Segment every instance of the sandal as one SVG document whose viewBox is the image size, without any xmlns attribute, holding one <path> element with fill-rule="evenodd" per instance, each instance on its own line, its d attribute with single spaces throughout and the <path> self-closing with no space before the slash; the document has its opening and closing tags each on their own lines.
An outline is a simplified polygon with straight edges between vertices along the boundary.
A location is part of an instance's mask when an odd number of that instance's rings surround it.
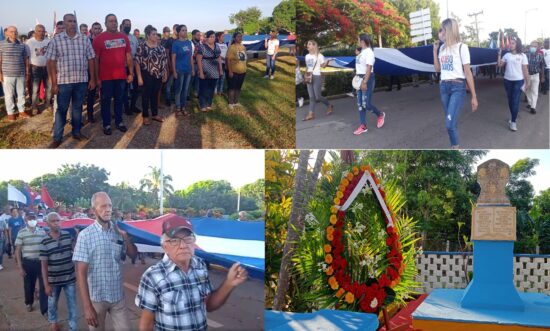
<svg viewBox="0 0 550 331">
<path fill-rule="evenodd" d="M 144 117 L 143 120 L 143 125 L 150 125 L 151 123 L 151 119 L 147 117 Z"/>
<path fill-rule="evenodd" d="M 316 117 L 311 113 L 310 113 L 301 121 L 305 121 L 312 120 Z"/>
<path fill-rule="evenodd" d="M 161 123 L 165 121 L 164 120 L 161 116 L 156 115 L 158 116 L 153 116 L 152 119 L 153 120 Z"/>
<path fill-rule="evenodd" d="M 329 106 L 326 113 L 327 116 L 332 114 L 333 110 L 333 106 L 332 104 L 330 105 Z"/>
</svg>

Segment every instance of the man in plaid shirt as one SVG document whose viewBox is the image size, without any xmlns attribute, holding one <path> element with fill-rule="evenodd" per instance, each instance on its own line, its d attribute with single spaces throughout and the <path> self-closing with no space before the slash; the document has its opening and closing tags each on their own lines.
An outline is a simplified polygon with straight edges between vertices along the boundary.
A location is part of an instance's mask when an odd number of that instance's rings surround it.
<svg viewBox="0 0 550 331">
<path fill-rule="evenodd" d="M 233 289 L 246 281 L 248 274 L 246 270 L 237 263 L 230 268 L 226 280 L 218 289 L 213 292 L 205 262 L 201 258 L 194 256 L 194 246 L 196 238 L 188 222 L 181 219 L 174 219 L 163 222 L 163 234 L 161 238 L 161 244 L 166 254 L 161 261 L 147 269 L 141 279 L 135 302 L 142 311 L 139 328 L 141 330 L 207 330 L 207 311 L 213 311 L 221 307 L 226 301 Z"/>
<path fill-rule="evenodd" d="M 533 41 L 530 46 L 528 56 L 528 71 L 530 78 L 530 82 L 529 89 L 525 91 L 528 101 L 527 109 L 533 114 L 537 113 L 536 112 L 536 107 L 538 98 L 539 88 L 539 82 L 544 83 L 545 79 L 544 65 L 544 56 L 539 51 L 539 45 L 537 41 Z"/>
</svg>

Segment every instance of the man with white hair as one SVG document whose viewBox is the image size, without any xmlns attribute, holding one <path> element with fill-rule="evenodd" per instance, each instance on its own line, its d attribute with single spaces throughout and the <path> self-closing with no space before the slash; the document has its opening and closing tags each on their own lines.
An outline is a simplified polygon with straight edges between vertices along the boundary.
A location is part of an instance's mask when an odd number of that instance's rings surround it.
<svg viewBox="0 0 550 331">
<path fill-rule="evenodd" d="M 51 97 L 51 84 L 48 77 L 47 66 L 47 60 L 45 56 L 47 47 L 50 41 L 48 38 L 45 38 L 45 27 L 41 24 L 36 24 L 34 32 L 34 36 L 25 42 L 29 50 L 32 84 L 32 94 L 31 101 L 32 99 L 31 114 L 34 107 L 38 114 L 40 111 L 38 107 L 38 100 L 40 93 L 40 86 L 42 82 L 45 89 L 45 96 L 46 104 L 49 109 L 49 104 Z"/>
<path fill-rule="evenodd" d="M 161 261 L 147 269 L 141 279 L 135 302 L 142 311 L 139 327 L 140 331 L 151 330 L 207 330 L 207 311 L 213 311 L 221 307 L 226 301 L 233 289 L 246 281 L 248 272 L 236 262 L 229 270 L 225 281 L 217 290 L 213 291 L 205 262 L 201 258 L 194 256 L 194 250 L 196 238 L 189 223 L 185 220 L 178 218 L 166 220 L 163 224 L 162 229 L 161 245 L 166 254 Z"/>
<path fill-rule="evenodd" d="M 104 330 L 107 311 L 111 316 L 115 330 L 129 330 L 127 311 L 124 300 L 122 268 L 122 262 L 126 255 L 133 259 L 137 253 L 137 249 L 126 232 L 119 229 L 116 223 L 111 221 L 112 211 L 112 201 L 106 192 L 97 192 L 92 196 L 91 205 L 97 220 L 79 233 L 73 257 L 76 264 L 78 286 L 83 305 L 85 318 L 90 330 Z"/>
</svg>

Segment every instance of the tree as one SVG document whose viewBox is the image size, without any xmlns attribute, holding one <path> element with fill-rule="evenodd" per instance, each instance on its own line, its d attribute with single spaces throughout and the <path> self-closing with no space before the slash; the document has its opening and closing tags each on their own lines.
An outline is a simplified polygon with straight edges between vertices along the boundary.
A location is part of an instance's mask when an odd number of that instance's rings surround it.
<svg viewBox="0 0 550 331">
<path fill-rule="evenodd" d="M 295 4 L 297 0 L 283 0 L 274 8 L 272 16 L 275 27 L 279 30 L 285 30 L 289 32 L 296 31 L 296 8 Z"/>
<path fill-rule="evenodd" d="M 539 163 L 538 159 L 525 158 L 519 160 L 511 167 L 509 183 L 506 188 L 506 192 L 512 205 L 516 207 L 516 209 L 528 212 L 532 205 L 534 194 L 534 189 L 532 185 L 528 180 L 528 178 L 536 174 L 535 168 Z"/>
<path fill-rule="evenodd" d="M 259 28 L 259 21 L 262 14 L 260 9 L 255 6 L 249 8 L 230 15 L 229 19 L 231 24 L 236 24 L 239 30 L 246 34 L 254 34 Z"/>
<path fill-rule="evenodd" d="M 138 205 L 144 205 L 155 206 L 155 203 L 151 204 L 149 197 L 147 193 L 137 189 L 133 187 L 126 182 L 122 182 L 114 186 L 111 186 L 108 193 L 111 198 L 113 205 L 113 209 L 124 211 L 133 211 L 137 209 Z"/>
<path fill-rule="evenodd" d="M 140 190 L 144 189 L 149 192 L 153 201 L 158 201 L 161 187 L 161 176 L 160 169 L 156 167 L 150 166 L 151 172 L 146 174 L 144 178 L 140 180 Z M 164 196 L 168 196 L 173 193 L 174 189 L 170 183 L 173 179 L 170 175 L 163 175 L 163 192 Z M 155 206 L 159 206 L 158 203 L 154 203 Z"/>
<path fill-rule="evenodd" d="M 533 206 L 529 213 L 534 221 L 534 225 L 537 239 L 537 242 L 540 247 L 540 254 L 550 254 L 550 188 L 540 192 L 540 194 L 533 199 Z"/>
<path fill-rule="evenodd" d="M 24 191 L 26 183 L 24 181 L 20 180 L 8 180 L 10 181 L 5 181 L 0 183 L 0 201 L 2 201 L 7 204 L 8 202 L 12 204 L 14 203 L 9 201 L 8 200 L 8 193 L 7 195 L 8 184 L 10 184 L 20 191 L 20 192 L 24 193 Z"/>
<path fill-rule="evenodd" d="M 240 190 L 241 200 L 245 198 L 250 199 L 255 206 L 255 208 L 249 209 L 244 209 L 243 201 L 241 201 L 241 210 L 265 209 L 265 179 L 262 178 L 252 183 L 244 185 Z"/>
<path fill-rule="evenodd" d="M 440 23 L 441 21 L 439 15 L 439 4 L 432 0 L 388 0 L 397 10 L 400 15 L 405 18 L 408 18 L 410 13 L 426 8 L 430 9 L 431 24 L 432 30 L 432 35 L 437 39 Z M 412 39 L 409 33 L 406 33 L 399 38 L 397 44 L 400 47 L 408 46 L 412 45 Z"/>
<path fill-rule="evenodd" d="M 226 214 L 231 214 L 236 212 L 237 202 L 237 192 L 234 190 L 229 182 L 225 180 L 207 180 L 197 182 L 188 187 L 187 189 L 175 192 L 175 195 L 183 199 L 179 202 L 183 205 L 179 208 L 192 208 L 196 210 L 219 208 L 223 208 Z"/>
</svg>

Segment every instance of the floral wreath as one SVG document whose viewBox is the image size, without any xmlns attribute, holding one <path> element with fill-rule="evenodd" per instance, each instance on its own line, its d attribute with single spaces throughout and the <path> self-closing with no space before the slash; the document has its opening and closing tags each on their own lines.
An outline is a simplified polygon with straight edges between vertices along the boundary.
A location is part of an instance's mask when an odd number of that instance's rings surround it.
<svg viewBox="0 0 550 331">
<path fill-rule="evenodd" d="M 355 167 L 342 179 L 334 200 L 334 204 L 331 208 L 330 224 L 326 229 L 326 239 L 329 243 L 324 245 L 325 261 L 329 267 L 324 271 L 328 277 L 328 283 L 338 299 L 343 298 L 349 304 L 358 303 L 361 310 L 370 313 L 378 311 L 384 303 L 388 304 L 392 302 L 394 298 L 392 289 L 398 284 L 405 269 L 399 237 L 394 226 L 395 215 L 387 204 L 385 198 L 385 193 L 373 171 L 370 166 L 361 166 L 361 168 Z M 350 275 L 346 273 L 347 260 L 342 256 L 344 248 L 343 243 L 344 225 L 346 209 L 350 206 L 367 182 L 376 196 L 385 218 L 387 235 L 386 244 L 389 249 L 386 255 L 388 264 L 384 272 L 377 278 L 370 278 L 364 283 L 352 281 Z"/>
</svg>

